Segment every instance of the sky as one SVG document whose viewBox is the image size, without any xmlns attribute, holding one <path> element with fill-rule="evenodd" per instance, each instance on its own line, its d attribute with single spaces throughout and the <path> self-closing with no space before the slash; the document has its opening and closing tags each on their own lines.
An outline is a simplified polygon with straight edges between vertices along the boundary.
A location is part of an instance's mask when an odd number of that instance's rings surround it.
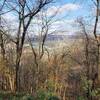
<svg viewBox="0 0 100 100">
<path fill-rule="evenodd" d="M 80 17 L 82 17 L 88 20 L 91 20 L 91 13 L 93 16 L 93 9 L 94 7 L 92 2 L 90 1 L 92 0 L 55 0 L 54 2 L 49 5 L 50 6 L 46 8 L 47 16 L 48 18 L 56 13 L 54 12 L 57 12 L 57 14 L 53 20 L 57 20 L 57 21 L 53 23 L 51 31 L 52 29 L 52 31 L 56 29 L 58 30 L 61 30 L 66 31 L 66 34 L 71 34 L 75 33 L 78 29 L 75 26 L 75 20 Z M 18 24 L 17 18 L 15 13 L 11 12 L 9 13 L 8 13 L 5 15 L 3 15 L 4 19 L 7 19 L 5 20 L 9 23 L 8 27 L 9 25 L 11 29 L 18 29 L 15 27 L 19 25 Z M 37 32 L 38 30 L 38 26 L 37 28 L 35 24 L 35 27 L 34 25 L 31 27 L 29 28 L 32 29 L 32 27 L 34 27 L 37 33 L 39 32 Z M 33 19 L 34 21 L 32 22 L 37 22 L 37 20 L 40 20 L 35 18 Z M 35 32 L 34 34 L 36 34 Z M 1 1 L 3 0 L 0 0 Z"/>
</svg>

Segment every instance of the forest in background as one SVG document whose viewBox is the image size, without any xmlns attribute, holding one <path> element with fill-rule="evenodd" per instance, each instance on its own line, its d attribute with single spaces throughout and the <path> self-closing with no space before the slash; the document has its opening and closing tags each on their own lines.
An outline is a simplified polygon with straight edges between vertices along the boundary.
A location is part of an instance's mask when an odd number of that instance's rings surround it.
<svg viewBox="0 0 100 100">
<path fill-rule="evenodd" d="M 52 26 L 59 20 L 63 20 L 63 18 L 58 18 L 57 15 L 62 8 L 57 9 L 51 16 L 49 16 L 50 12 L 47 12 L 47 8 L 48 8 L 57 1 L 51 0 L 0 0 L 0 100 L 100 100 L 100 33 L 99 28 L 100 6 L 100 0 L 91 0 L 93 8 L 90 5 L 90 9 L 95 9 L 93 16 L 94 18 L 93 22 L 89 22 L 81 16 L 74 21 L 73 25 L 78 31 L 74 33 L 75 37 L 68 39 L 61 37 L 61 40 L 52 40 L 53 37 L 51 37 L 51 42 L 50 40 L 48 45 L 47 41 L 48 35 L 53 34 L 62 34 L 62 35 L 66 33 L 66 31 L 62 30 Z M 17 21 L 13 24 L 13 17 L 11 18 L 12 22 L 9 23 L 6 18 L 8 13 L 14 14 Z M 37 43 L 34 47 L 34 37 L 33 39 L 35 33 L 37 37 Z M 14 26 L 14 30 L 12 26 Z M 84 1 L 87 2 L 87 0 Z"/>
</svg>

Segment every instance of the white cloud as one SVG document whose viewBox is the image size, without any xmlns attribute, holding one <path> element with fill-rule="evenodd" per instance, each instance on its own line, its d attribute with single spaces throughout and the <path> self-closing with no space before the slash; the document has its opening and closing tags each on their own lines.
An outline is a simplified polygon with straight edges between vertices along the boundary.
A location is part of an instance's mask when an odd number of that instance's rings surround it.
<svg viewBox="0 0 100 100">
<path fill-rule="evenodd" d="M 57 21 L 54 23 L 52 25 L 49 31 L 52 32 L 56 30 L 56 33 L 53 34 L 61 34 L 59 35 L 64 34 L 72 34 L 76 33 L 77 29 L 75 26 L 76 26 L 75 20 L 73 19 L 68 19 L 70 20 L 66 19 L 63 19 L 65 20 Z M 74 27 L 73 28 L 73 26 L 74 26 Z"/>
<path fill-rule="evenodd" d="M 76 4 L 74 4 L 68 3 L 70 4 L 66 4 L 61 7 L 61 12 L 67 11 L 71 11 L 76 10 L 80 8 L 80 6 Z"/>
<path fill-rule="evenodd" d="M 12 13 L 7 13 L 2 16 L 4 20 L 2 22 L 5 27 L 4 26 L 5 30 L 9 30 L 9 33 L 13 34 L 12 35 L 16 33 L 18 28 L 18 20 L 17 16 L 16 16 Z"/>
<path fill-rule="evenodd" d="M 7 13 L 3 15 L 3 18 L 8 21 L 14 21 L 18 18 L 11 12 L 9 13 Z"/>
<path fill-rule="evenodd" d="M 74 11 L 79 9 L 80 7 L 80 5 L 76 4 L 68 3 L 70 4 L 66 4 L 61 6 L 53 6 L 47 10 L 48 15 L 51 16 L 55 14 L 56 13 L 60 14 L 70 11 Z"/>
<path fill-rule="evenodd" d="M 76 30 L 72 28 L 73 23 L 74 25 L 74 20 L 72 19 L 70 20 L 64 19 L 57 21 L 53 23 L 53 24 L 50 28 L 50 32 L 56 30 L 61 31 L 62 30 L 68 32 L 66 33 L 71 33 Z M 76 4 L 73 4 L 69 3 L 71 4 L 67 4 L 60 6 L 53 6 L 48 9 L 47 12 L 48 15 L 50 16 L 54 15 L 58 10 L 58 14 L 62 14 L 69 11 L 74 11 L 80 8 L 80 6 Z M 5 20 L 6 20 L 11 30 L 15 30 L 15 33 L 18 27 L 18 23 L 17 19 L 18 21 L 18 16 L 15 16 L 13 13 L 9 13 L 3 16 Z M 33 17 L 35 18 L 33 19 L 32 24 L 33 26 L 30 25 L 29 30 L 30 32 L 31 30 L 33 34 L 35 29 L 35 34 L 37 34 L 39 30 L 38 27 L 39 29 L 38 25 L 35 24 L 39 23 L 37 24 L 41 23 L 41 19 Z M 39 14 L 41 14 L 40 12 Z M 55 18 L 54 20 L 56 20 Z"/>
</svg>

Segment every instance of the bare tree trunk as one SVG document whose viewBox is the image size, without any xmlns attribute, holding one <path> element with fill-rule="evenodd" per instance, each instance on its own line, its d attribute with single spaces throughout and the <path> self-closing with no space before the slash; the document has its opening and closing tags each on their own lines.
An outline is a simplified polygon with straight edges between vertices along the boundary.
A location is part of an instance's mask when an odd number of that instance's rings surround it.
<svg viewBox="0 0 100 100">
<path fill-rule="evenodd" d="M 2 58 L 1 56 L 1 61 L 5 62 L 5 53 L 4 42 L 3 35 L 1 29 L 2 28 L 1 25 L 1 15 L 0 17 L 0 42 L 1 54 Z M 3 83 L 4 79 L 4 76 L 2 74 L 2 87 L 1 85 L 3 91 L 4 85 L 4 81 Z"/>
</svg>

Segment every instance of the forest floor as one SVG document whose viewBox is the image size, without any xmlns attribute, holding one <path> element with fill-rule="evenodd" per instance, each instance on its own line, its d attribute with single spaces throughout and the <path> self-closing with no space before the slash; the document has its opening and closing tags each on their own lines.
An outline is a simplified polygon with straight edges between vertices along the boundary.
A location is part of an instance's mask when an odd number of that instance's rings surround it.
<svg viewBox="0 0 100 100">
<path fill-rule="evenodd" d="M 22 93 L 16 93 L 4 92 L 0 92 L 0 100 L 35 100 L 33 96 L 28 94 Z"/>
</svg>

